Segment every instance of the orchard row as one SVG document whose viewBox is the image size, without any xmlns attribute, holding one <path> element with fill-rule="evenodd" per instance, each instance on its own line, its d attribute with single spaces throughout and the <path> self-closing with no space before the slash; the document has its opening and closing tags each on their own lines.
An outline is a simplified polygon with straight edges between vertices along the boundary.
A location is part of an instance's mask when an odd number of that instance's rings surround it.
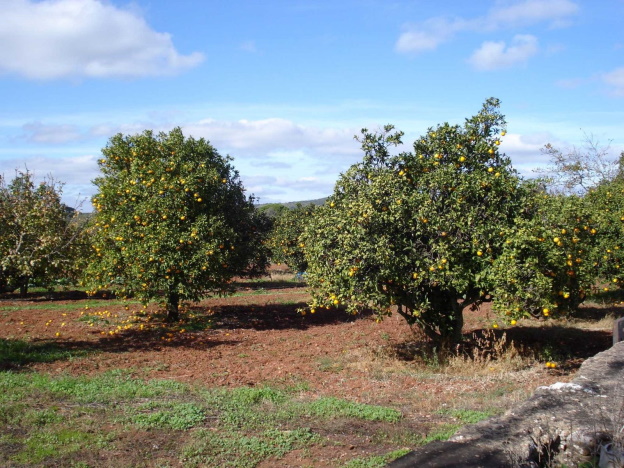
<svg viewBox="0 0 624 468">
<path fill-rule="evenodd" d="M 365 157 L 338 178 L 333 195 L 321 207 L 305 206 L 283 211 L 273 220 L 256 209 L 253 197 L 247 197 L 230 159 L 219 154 L 207 141 L 184 137 L 180 129 L 156 135 L 149 131 L 133 136 L 115 135 L 102 151 L 101 176 L 95 180 L 94 216 L 83 223 L 60 203 L 60 186 L 49 180 L 35 188 L 30 173 L 21 173 L 9 184 L 0 184 L 0 290 L 26 289 L 34 280 L 47 285 L 62 277 L 81 281 L 91 293 L 108 288 L 120 296 L 161 301 L 171 320 L 176 320 L 179 302 L 230 292 L 234 276 L 257 276 L 266 271 L 269 261 L 282 262 L 305 274 L 313 299 L 305 312 L 337 307 L 352 313 L 371 308 L 381 318 L 395 310 L 435 340 L 460 340 L 463 308 L 488 300 L 510 323 L 521 317 L 545 317 L 569 313 L 581 304 L 590 290 L 601 281 L 618 288 L 624 279 L 620 266 L 624 260 L 624 181 L 617 172 L 582 193 L 553 194 L 545 180 L 524 180 L 514 171 L 508 158 L 498 150 L 507 127 L 497 99 L 487 99 L 479 113 L 461 125 L 442 124 L 431 128 L 413 144 L 413 150 L 393 154 L 393 147 L 402 144 L 402 133 L 387 125 L 379 134 L 363 130 L 360 140 Z"/>
</svg>

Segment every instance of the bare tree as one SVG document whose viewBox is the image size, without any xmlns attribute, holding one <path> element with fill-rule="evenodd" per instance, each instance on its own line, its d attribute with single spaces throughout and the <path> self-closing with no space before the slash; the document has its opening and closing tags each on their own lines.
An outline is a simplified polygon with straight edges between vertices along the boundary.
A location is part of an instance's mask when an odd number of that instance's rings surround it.
<svg viewBox="0 0 624 468">
<path fill-rule="evenodd" d="M 592 134 L 584 134 L 584 144 L 580 147 L 573 146 L 571 149 L 561 150 L 548 143 L 540 150 L 550 158 L 550 166 L 535 171 L 544 175 L 551 190 L 555 192 L 567 194 L 574 193 L 585 193 L 597 185 L 614 179 L 624 172 L 622 167 L 624 155 L 624 151 L 618 160 L 610 157 L 610 146 L 611 140 L 605 145 L 601 144 L 599 140 Z"/>
</svg>

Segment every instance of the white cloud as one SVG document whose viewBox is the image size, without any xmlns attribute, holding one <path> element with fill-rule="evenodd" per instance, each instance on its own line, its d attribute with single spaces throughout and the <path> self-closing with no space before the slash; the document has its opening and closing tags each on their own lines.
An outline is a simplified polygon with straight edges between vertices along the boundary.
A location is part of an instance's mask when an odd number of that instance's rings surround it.
<svg viewBox="0 0 624 468">
<path fill-rule="evenodd" d="M 452 40 L 456 34 L 465 31 L 479 32 L 490 31 L 530 26 L 536 24 L 547 23 L 549 27 L 561 27 L 569 24 L 570 18 L 578 12 L 579 8 L 577 4 L 570 0 L 525 0 L 511 3 L 504 3 L 500 2 L 485 15 L 471 19 L 459 18 L 450 19 L 443 17 L 431 18 L 423 22 L 406 26 L 406 31 L 401 34 L 395 45 L 395 51 L 402 53 L 418 53 L 436 49 L 440 44 Z"/>
<path fill-rule="evenodd" d="M 537 132 L 539 133 L 521 134 L 508 133 L 502 140 L 500 149 L 511 159 L 513 167 L 525 178 L 534 178 L 538 176 L 536 169 L 548 166 L 549 162 L 548 156 L 544 155 L 541 150 L 547 143 L 551 143 L 554 147 L 564 147 L 568 144 L 548 132 Z"/>
<path fill-rule="evenodd" d="M 577 4 L 569 0 L 527 0 L 501 7 L 493 7 L 485 19 L 485 24 L 494 29 L 498 29 L 506 27 L 521 27 L 544 22 L 549 24 L 550 27 L 560 27 L 569 24 L 569 18 L 577 13 L 579 9 Z"/>
<path fill-rule="evenodd" d="M 55 158 L 53 157 L 33 156 L 17 159 L 0 159 L 0 172 L 8 176 L 13 174 L 15 170 L 23 170 L 27 169 L 39 177 L 50 175 L 59 181 L 68 184 L 88 184 L 98 175 L 99 171 L 97 164 L 97 157 L 94 155 L 80 155 L 82 156 Z"/>
<path fill-rule="evenodd" d="M 465 22 L 458 20 L 453 21 L 442 18 L 432 18 L 420 25 L 408 27 L 406 31 L 401 34 L 395 46 L 395 50 L 401 53 L 419 53 L 436 49 L 439 45 L 452 39 L 456 31 L 462 30 L 465 26 Z"/>
<path fill-rule="evenodd" d="M 204 58 L 201 53 L 195 52 L 189 55 L 181 55 L 175 48 L 170 34 L 153 31 L 142 17 L 132 11 L 118 8 L 110 3 L 97 0 L 49 0 L 37 2 L 30 0 L 4 0 L 0 16 L 0 73 L 10 73 L 41 80 L 64 78 L 106 78 L 113 77 L 132 78 L 157 75 L 170 75 L 198 65 Z"/>
<path fill-rule="evenodd" d="M 612 94 L 616 96 L 624 96 L 624 67 L 620 67 L 612 71 L 603 75 L 602 78 L 605 83 L 610 86 Z"/>
<path fill-rule="evenodd" d="M 249 176 L 244 179 L 245 185 L 253 186 L 266 185 L 274 185 L 277 179 L 272 176 L 256 175 L 254 176 Z"/>
<path fill-rule="evenodd" d="M 23 171 L 27 169 L 34 174 L 35 180 L 40 181 L 50 176 L 56 181 L 63 184 L 63 202 L 68 205 L 88 212 L 92 210 L 89 200 L 96 190 L 91 181 L 99 175 L 99 169 L 97 165 L 97 157 L 93 155 L 83 155 L 74 157 L 55 158 L 38 156 L 33 156 L 17 159 L 0 159 L 0 173 L 8 180 L 12 180 L 16 170 Z"/>
<path fill-rule="evenodd" d="M 522 64 L 527 62 L 529 58 L 536 54 L 538 50 L 538 39 L 531 35 L 516 35 L 508 47 L 504 41 L 497 42 L 487 41 L 483 43 L 479 49 L 475 51 L 468 61 L 473 67 L 479 70 L 492 70 L 508 68 L 518 64 Z"/>
<path fill-rule="evenodd" d="M 23 125 L 22 128 L 26 133 L 25 137 L 28 142 L 43 144 L 62 144 L 82 140 L 83 136 L 77 126 L 66 124 L 44 124 L 40 122 L 32 122 Z"/>
<path fill-rule="evenodd" d="M 261 167 L 271 169 L 289 169 L 293 167 L 292 165 L 284 162 L 268 160 L 261 160 L 255 161 L 250 162 L 250 165 L 256 167 Z"/>
<path fill-rule="evenodd" d="M 197 138 L 204 137 L 219 150 L 223 149 L 234 151 L 241 151 L 267 154 L 273 152 L 299 150 L 329 157 L 344 156 L 350 156 L 359 153 L 359 145 L 352 139 L 356 132 L 352 129 L 337 129 L 301 126 L 289 120 L 278 118 L 259 120 L 219 121 L 211 119 L 205 119 L 193 124 L 184 125 L 184 132 Z"/>
</svg>

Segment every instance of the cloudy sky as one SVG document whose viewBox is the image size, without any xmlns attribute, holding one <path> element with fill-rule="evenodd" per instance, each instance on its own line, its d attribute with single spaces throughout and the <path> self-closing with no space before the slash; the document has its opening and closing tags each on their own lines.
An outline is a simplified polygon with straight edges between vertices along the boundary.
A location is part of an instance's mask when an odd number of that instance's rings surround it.
<svg viewBox="0 0 624 468">
<path fill-rule="evenodd" d="M 587 135 L 610 146 L 614 158 L 624 147 L 624 0 L 262 0 L 176 0 L 0 0 L 0 172 L 8 179 L 26 167 L 40 178 L 49 175 L 64 183 L 64 200 L 72 206 L 95 193 L 91 182 L 98 174 L 96 160 L 111 135 L 182 127 L 185 134 L 208 139 L 223 154 L 230 154 L 248 192 L 266 203 L 318 198 L 330 194 L 338 175 L 362 157 L 355 136 L 363 126 L 374 130 L 390 122 L 405 132 L 409 144 L 429 127 L 445 121 L 459 123 L 477 112 L 487 97 L 499 97 L 509 126 L 502 148 L 521 172 L 531 177 L 532 169 L 547 162 L 539 150 L 547 141 L 563 149 L 582 146 Z"/>
</svg>

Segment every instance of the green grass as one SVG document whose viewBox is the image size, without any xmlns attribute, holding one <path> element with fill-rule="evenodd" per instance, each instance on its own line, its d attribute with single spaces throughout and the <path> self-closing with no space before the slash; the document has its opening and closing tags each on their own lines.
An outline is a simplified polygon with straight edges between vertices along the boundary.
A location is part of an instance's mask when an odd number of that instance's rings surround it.
<svg viewBox="0 0 624 468">
<path fill-rule="evenodd" d="M 238 432 L 201 430 L 193 434 L 193 441 L 183 449 L 182 456 L 185 466 L 191 467 L 206 466 L 215 466 L 245 468 L 252 468 L 262 461 L 271 458 L 279 458 L 291 451 L 303 447 L 319 440 L 319 436 L 306 428 L 291 430 L 270 429 L 256 435 L 245 435 Z"/>
<path fill-rule="evenodd" d="M 125 376 L 123 372 L 113 371 L 94 377 L 77 377 L 67 376 L 53 377 L 47 374 L 31 373 L 16 373 L 6 372 L 0 373 L 0 403 L 11 400 L 15 401 L 28 395 L 40 396 L 44 393 L 50 400 L 68 401 L 84 404 L 112 404 L 135 399 L 182 395 L 190 392 L 189 386 L 169 380 L 154 380 L 147 382 Z"/>
<path fill-rule="evenodd" d="M 102 441 L 104 440 L 101 436 L 73 429 L 61 427 L 62 428 L 46 428 L 29 436 L 23 443 L 23 448 L 13 459 L 16 463 L 35 464 L 61 457 L 67 454 L 79 451 L 88 446 L 103 446 Z"/>
<path fill-rule="evenodd" d="M 330 421 L 338 418 L 352 421 L 360 427 L 368 422 L 400 424 L 401 413 L 391 408 L 357 403 L 330 397 L 308 400 L 300 398 L 301 392 L 309 387 L 304 381 L 276 386 L 205 389 L 169 380 L 142 380 L 131 376 L 129 372 L 114 371 L 91 377 L 19 372 L 0 372 L 0 465 L 35 465 L 43 463 L 70 466 L 83 466 L 81 459 L 98 450 L 124 450 L 123 443 L 132 443 L 131 434 L 141 430 L 171 441 L 175 454 L 185 466 L 218 466 L 251 467 L 261 462 L 279 459 L 289 452 L 315 445 L 332 445 L 331 434 L 321 435 L 309 428 L 324 427 Z M 378 466 L 388 455 L 361 460 L 357 466 Z M 145 464 L 157 460 L 160 454 L 147 450 Z"/>
<path fill-rule="evenodd" d="M 435 428 L 435 430 L 431 432 L 421 439 L 420 445 L 425 445 L 432 442 L 437 441 L 443 441 L 447 440 L 457 432 L 465 424 L 443 424 Z"/>
<path fill-rule="evenodd" d="M 58 344 L 53 342 L 33 343 L 21 340 L 0 338 L 0 368 L 10 366 L 19 366 L 31 363 L 42 362 L 52 362 L 60 360 L 68 360 L 79 357 L 84 357 L 90 353 L 85 350 L 70 350 L 64 349 Z"/>
<path fill-rule="evenodd" d="M 365 458 L 359 458 L 351 460 L 344 464 L 344 468 L 382 468 L 391 462 L 405 455 L 411 451 L 408 449 L 399 449 L 383 455 L 372 456 Z"/>
<path fill-rule="evenodd" d="M 137 407 L 125 421 L 126 422 L 141 428 L 156 428 L 180 430 L 186 430 L 202 424 L 206 418 L 205 410 L 199 405 L 192 403 L 152 402 L 148 402 Z"/>
<path fill-rule="evenodd" d="M 347 417 L 355 418 L 370 421 L 398 422 L 402 416 L 400 412 L 394 409 L 364 404 L 355 403 L 332 397 L 324 397 L 307 404 L 307 411 L 314 415 L 326 418 Z"/>
<path fill-rule="evenodd" d="M 473 424 L 490 417 L 497 413 L 493 411 L 479 411 L 464 409 L 444 409 L 436 412 L 439 414 L 449 416 L 458 420 L 464 424 Z"/>
<path fill-rule="evenodd" d="M 85 307 L 120 307 L 133 304 L 137 305 L 141 303 L 138 301 L 123 301 L 119 299 L 113 300 L 91 299 L 85 299 L 87 300 L 74 301 L 67 303 L 59 303 L 52 301 L 46 302 L 42 304 L 26 304 L 23 306 L 4 306 L 0 307 L 0 312 L 12 312 L 24 310 L 74 310 L 85 309 Z"/>
</svg>

